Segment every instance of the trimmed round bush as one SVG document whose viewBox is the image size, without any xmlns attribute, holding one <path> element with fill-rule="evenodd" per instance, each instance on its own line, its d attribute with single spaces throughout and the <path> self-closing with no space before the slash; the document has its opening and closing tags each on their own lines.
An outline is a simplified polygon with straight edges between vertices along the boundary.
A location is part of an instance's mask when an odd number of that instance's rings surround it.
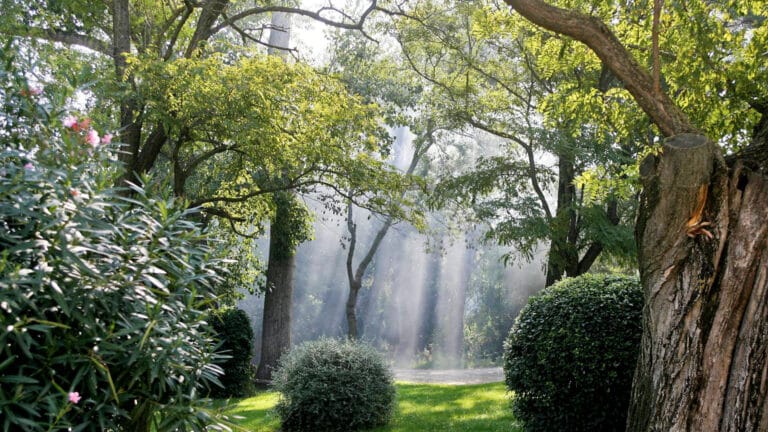
<svg viewBox="0 0 768 432">
<path fill-rule="evenodd" d="M 245 311 L 235 308 L 228 308 L 217 311 L 212 317 L 212 325 L 221 344 L 219 351 L 230 357 L 220 365 L 225 373 L 219 378 L 223 387 L 213 387 L 211 395 L 216 398 L 239 397 L 246 397 L 253 394 L 253 370 L 251 362 L 252 356 L 252 347 L 254 336 L 250 321 Z"/>
<path fill-rule="evenodd" d="M 620 276 L 584 275 L 579 277 L 566 279 L 546 289 L 539 295 L 531 298 L 520 314 L 505 343 L 504 371 L 507 387 L 514 392 L 513 410 L 516 417 L 523 422 L 526 431 L 606 431 L 624 431 L 633 376 L 639 350 L 642 330 L 641 318 L 643 298 L 638 278 Z"/>
<path fill-rule="evenodd" d="M 282 394 L 276 408 L 284 431 L 324 432 L 329 431 L 354 431 L 386 424 L 391 417 L 394 408 L 396 392 L 392 374 L 383 356 L 370 346 L 359 342 L 323 339 L 301 344 L 282 357 L 273 378 L 273 387 Z"/>
</svg>

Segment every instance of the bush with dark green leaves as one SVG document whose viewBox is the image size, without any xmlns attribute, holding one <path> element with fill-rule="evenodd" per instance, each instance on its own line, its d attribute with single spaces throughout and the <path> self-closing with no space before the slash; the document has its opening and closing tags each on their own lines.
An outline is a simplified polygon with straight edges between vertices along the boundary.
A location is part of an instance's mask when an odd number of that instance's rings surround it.
<svg viewBox="0 0 768 432">
<path fill-rule="evenodd" d="M 212 388 L 211 396 L 218 398 L 237 397 L 246 397 L 252 395 L 254 390 L 253 381 L 254 376 L 251 362 L 252 358 L 252 347 L 254 336 L 250 321 L 245 311 L 235 308 L 227 308 L 218 311 L 212 315 L 211 322 L 221 344 L 219 350 L 230 357 L 220 365 L 225 373 L 219 378 L 223 387 L 216 387 Z"/>
<path fill-rule="evenodd" d="M 391 417 L 395 404 L 396 393 L 391 372 L 383 356 L 372 347 L 364 343 L 331 339 L 322 339 L 301 344 L 282 357 L 273 378 L 273 387 L 282 394 L 276 408 L 284 431 L 299 432 L 355 431 L 386 424 Z"/>
<path fill-rule="evenodd" d="M 642 330 L 641 319 L 643 298 L 638 279 L 624 276 L 584 275 L 579 277 L 566 279 L 546 289 L 539 295 L 531 298 L 520 314 L 505 343 L 504 371 L 507 387 L 514 392 L 513 409 L 516 417 L 523 422 L 526 431 L 542 432 L 557 431 L 624 431 L 633 376 L 639 349 Z"/>
<path fill-rule="evenodd" d="M 83 115 L 72 115 L 50 106 L 51 95 L 38 88 L 30 89 L 23 74 L 11 69 L 9 62 L 0 62 L 0 88 L 3 111 L 0 121 L 0 431 L 202 431 L 221 426 L 211 401 L 203 398 L 220 373 L 212 330 L 206 320 L 221 265 L 206 246 L 209 242 L 192 220 L 194 213 L 168 195 L 150 194 L 137 185 L 130 191 L 111 189 L 120 174 L 115 145 Z"/>
</svg>

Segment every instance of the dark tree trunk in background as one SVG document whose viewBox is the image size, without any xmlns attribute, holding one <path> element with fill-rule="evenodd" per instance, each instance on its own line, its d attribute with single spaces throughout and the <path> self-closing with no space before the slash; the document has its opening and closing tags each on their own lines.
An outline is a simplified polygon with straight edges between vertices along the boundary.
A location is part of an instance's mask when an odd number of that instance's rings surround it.
<svg viewBox="0 0 768 432">
<path fill-rule="evenodd" d="M 579 249 L 580 235 L 583 228 L 580 213 L 582 209 L 579 196 L 574 183 L 577 173 L 575 156 L 571 149 L 566 149 L 558 154 L 558 181 L 557 204 L 556 212 L 551 222 L 550 246 L 547 259 L 545 286 L 549 286 L 560 280 L 563 276 L 574 277 L 587 273 L 604 249 L 604 244 L 596 240 L 591 243 L 583 252 Z M 620 223 L 617 200 L 609 199 L 605 205 L 606 218 L 611 224 L 616 225 Z"/>
<path fill-rule="evenodd" d="M 130 86 L 130 78 L 126 76 L 127 60 L 126 55 L 131 53 L 130 0 L 113 0 L 113 59 L 117 81 L 123 85 Z M 126 179 L 133 181 L 132 172 L 141 142 L 141 124 L 136 121 L 136 114 L 139 108 L 134 97 L 128 96 L 120 101 L 120 140 L 126 147 L 118 156 L 121 161 L 125 163 L 128 172 Z"/>
<path fill-rule="evenodd" d="M 574 155 L 564 152 L 558 155 L 558 185 L 556 214 L 552 222 L 550 245 L 547 261 L 546 286 L 550 286 L 559 280 L 564 273 L 570 276 L 575 276 L 574 271 L 578 266 L 578 256 L 575 243 L 578 236 L 576 229 L 575 194 L 574 177 L 575 179 Z"/>
<path fill-rule="evenodd" d="M 636 229 L 641 280 L 645 296 L 643 339 L 632 394 L 627 430 L 631 432 L 689 431 L 694 432 L 756 432 L 768 430 L 768 225 L 768 148 L 765 109 L 751 149 L 726 164 L 715 144 L 697 133 L 690 121 L 666 95 L 654 88 L 653 79 L 605 25 L 594 17 L 553 7 L 539 0 L 506 0 L 519 13 L 536 24 L 553 31 L 573 37 L 589 46 L 623 83 L 640 106 L 669 139 L 661 156 L 644 161 L 640 169 L 644 187 Z"/>
</svg>

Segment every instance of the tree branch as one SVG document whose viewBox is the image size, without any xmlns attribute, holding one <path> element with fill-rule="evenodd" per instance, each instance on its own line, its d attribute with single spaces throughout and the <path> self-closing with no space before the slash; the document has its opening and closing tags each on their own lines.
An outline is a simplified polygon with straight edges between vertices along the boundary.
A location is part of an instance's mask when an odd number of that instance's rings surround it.
<svg viewBox="0 0 768 432">
<path fill-rule="evenodd" d="M 59 42 L 68 45 L 80 46 L 105 55 L 111 57 L 113 56 L 113 48 L 111 44 L 91 36 L 81 34 L 73 32 L 58 30 L 50 30 L 35 28 L 22 28 L 17 27 L 4 29 L 0 32 L 12 36 L 25 37 L 55 42 Z"/>
<path fill-rule="evenodd" d="M 311 11 L 299 8 L 283 6 L 277 6 L 257 7 L 246 10 L 236 14 L 230 17 L 211 29 L 211 34 L 217 33 L 230 25 L 250 16 L 272 12 L 282 12 L 304 16 L 333 27 L 352 30 L 363 30 L 363 25 L 370 13 L 377 9 L 377 0 L 373 0 L 370 5 L 361 15 L 357 21 L 349 22 L 340 22 L 324 17 L 322 13 L 329 10 L 338 13 L 349 20 L 350 16 L 337 9 L 328 7 L 324 7 L 316 11 Z"/>
<path fill-rule="evenodd" d="M 605 24 L 597 18 L 577 12 L 558 8 L 545 3 L 540 0 L 504 0 L 524 17 L 540 27 L 569 36 L 587 45 L 614 74 L 621 80 L 640 106 L 658 127 L 664 136 L 671 136 L 686 132 L 698 133 L 697 129 L 686 116 L 665 93 L 656 94 L 652 79 L 647 70 L 643 68 Z"/>
</svg>

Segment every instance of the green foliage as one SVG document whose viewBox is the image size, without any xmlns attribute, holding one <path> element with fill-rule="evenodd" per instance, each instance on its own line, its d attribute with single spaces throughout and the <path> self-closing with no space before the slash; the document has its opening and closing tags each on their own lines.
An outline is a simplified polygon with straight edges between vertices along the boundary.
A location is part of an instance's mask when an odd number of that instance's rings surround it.
<svg viewBox="0 0 768 432">
<path fill-rule="evenodd" d="M 45 104 L 50 95 L 25 90 L 23 75 L 9 68 L 10 60 L 0 69 L 4 106 L 0 136 L 0 332 L 0 426 L 4 430 L 44 431 L 61 430 L 96 431 L 180 430 L 205 430 L 222 426 L 204 395 L 222 371 L 215 363 L 218 357 L 204 310 L 215 300 L 212 294 L 219 263 L 206 246 L 207 239 L 190 219 L 194 215 L 169 196 L 150 197 L 137 185 L 131 192 L 108 189 L 115 179 L 115 148 L 86 141 L 93 130 L 82 121 L 76 126 L 62 126 L 63 115 Z"/>
<path fill-rule="evenodd" d="M 591 101 L 602 101 L 601 64 L 587 49 L 533 28 L 520 17 L 497 5 L 458 1 L 449 3 L 419 2 L 396 22 L 397 37 L 413 68 L 433 86 L 442 113 L 470 131 L 484 147 L 479 158 L 470 151 L 460 156 L 465 163 L 464 168 L 446 170 L 430 197 L 429 205 L 434 209 L 444 209 L 465 215 L 473 221 L 487 226 L 485 238 L 515 251 L 505 257 L 506 262 L 520 258 L 531 260 L 542 242 L 561 245 L 552 249 L 550 262 L 561 261 L 558 267 L 574 269 L 589 248 L 618 259 L 633 258 L 635 252 L 631 225 L 636 184 L 624 175 L 627 166 L 635 163 L 634 156 L 638 127 L 634 122 L 628 133 L 621 135 L 609 127 L 599 128 L 577 121 L 552 108 L 551 98 L 581 91 L 588 92 Z M 604 187 L 588 201 L 572 185 L 579 174 L 603 166 Z M 578 98 L 557 104 L 581 112 L 584 102 Z M 560 84 L 571 92 L 554 95 Z M 587 229 L 592 223 L 604 223 L 601 229 Z M 557 190 L 555 205 L 548 196 Z M 467 169 L 466 160 L 475 165 Z"/>
<path fill-rule="evenodd" d="M 279 192 L 272 195 L 275 208 L 275 214 L 270 225 L 272 241 L 270 248 L 270 255 L 273 259 L 282 260 L 294 255 L 297 247 L 303 242 L 311 239 L 313 234 L 312 216 L 305 204 L 292 192 Z"/>
<path fill-rule="evenodd" d="M 252 395 L 254 390 L 253 382 L 252 351 L 254 336 L 250 320 L 244 310 L 233 308 L 226 308 L 213 313 L 211 319 L 213 328 L 217 335 L 217 340 L 221 341 L 220 351 L 230 357 L 221 364 L 223 374 L 219 379 L 224 388 L 216 387 L 212 388 L 211 396 L 216 398 L 245 397 Z"/>
<path fill-rule="evenodd" d="M 579 277 L 566 279 L 546 289 L 539 295 L 531 298 L 528 304 L 521 312 L 505 344 L 504 368 L 506 384 L 515 394 L 513 409 L 516 417 L 524 422 L 526 431 L 624 431 L 633 374 L 639 351 L 641 332 L 642 291 L 636 278 L 587 274 Z"/>
<path fill-rule="evenodd" d="M 395 389 L 391 372 L 383 356 L 370 346 L 359 342 L 321 339 L 301 344 L 294 348 L 280 360 L 279 368 L 274 375 L 274 388 L 282 394 L 281 398 L 276 407 L 276 413 L 280 416 L 283 430 L 312 432 L 335 431 L 353 431 L 386 424 L 390 420 L 395 404 Z"/>
<path fill-rule="evenodd" d="M 500 262 L 502 252 L 500 248 L 486 248 L 482 253 L 478 251 L 471 278 L 466 289 L 466 303 L 464 329 L 464 353 L 466 364 L 470 367 L 500 366 L 502 362 L 504 341 L 513 325 L 516 317 L 530 296 L 540 289 L 541 285 L 537 278 L 530 277 L 521 271 L 519 278 L 508 282 Z"/>
</svg>

